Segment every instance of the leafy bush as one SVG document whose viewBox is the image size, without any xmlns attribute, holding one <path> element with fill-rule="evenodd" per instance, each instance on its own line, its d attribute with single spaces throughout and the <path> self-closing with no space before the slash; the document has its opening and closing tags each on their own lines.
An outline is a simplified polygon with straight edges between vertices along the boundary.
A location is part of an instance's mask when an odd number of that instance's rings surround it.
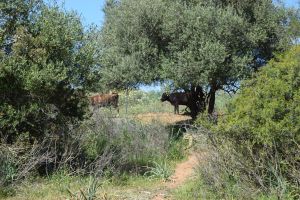
<svg viewBox="0 0 300 200">
<path fill-rule="evenodd" d="M 41 0 L 33 0 L 32 2 L 22 1 L 5 1 L 2 5 L 0 14 L 6 13 L 0 26 L 0 38 L 5 38 L 0 45 L 0 94 L 0 138 L 10 143 L 16 142 L 17 138 L 25 134 L 29 134 L 29 140 L 33 143 L 34 138 L 41 140 L 45 134 L 62 134 L 64 128 L 75 120 L 83 118 L 86 111 L 86 102 L 84 93 L 92 82 L 93 73 L 91 69 L 93 65 L 95 55 L 91 56 L 94 52 L 93 45 L 88 45 L 90 33 L 83 33 L 83 28 L 79 16 L 74 13 L 64 11 L 57 7 L 45 6 Z M 18 13 L 19 17 L 14 17 L 16 13 L 15 9 L 21 9 L 24 8 L 23 12 Z M 9 22 L 10 18 L 16 21 Z"/>
<path fill-rule="evenodd" d="M 219 121 L 217 126 L 207 123 L 206 126 L 216 133 L 210 137 L 212 143 L 211 150 L 213 154 L 208 161 L 208 167 L 204 167 L 202 172 L 204 182 L 209 185 L 212 192 L 220 195 L 219 198 L 235 198 L 243 196 L 250 198 L 257 198 L 260 194 L 281 199 L 294 198 L 296 199 L 300 197 L 300 192 L 299 188 L 300 184 L 300 145 L 300 47 L 296 46 L 284 54 L 278 56 L 270 62 L 249 80 L 244 82 L 240 92 L 228 108 L 228 115 Z"/>
<path fill-rule="evenodd" d="M 276 144 L 281 146 L 289 143 L 293 146 L 287 146 L 290 148 L 295 145 L 292 145 L 293 141 L 297 143 L 300 141 L 299 135 L 300 127 L 300 48 L 299 46 L 292 49 L 284 55 L 279 56 L 272 61 L 250 80 L 243 83 L 242 89 L 239 95 L 229 107 L 229 116 L 220 125 L 220 127 L 225 129 L 225 133 L 237 139 L 244 138 L 258 144 L 265 144 L 269 146 Z"/>
</svg>

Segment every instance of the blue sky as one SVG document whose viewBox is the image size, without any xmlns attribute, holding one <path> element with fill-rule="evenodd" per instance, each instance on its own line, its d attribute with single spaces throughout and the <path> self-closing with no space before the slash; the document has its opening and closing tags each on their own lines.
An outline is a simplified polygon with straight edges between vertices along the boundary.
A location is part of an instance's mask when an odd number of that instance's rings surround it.
<svg viewBox="0 0 300 200">
<path fill-rule="evenodd" d="M 104 14 L 102 10 L 105 4 L 105 0 L 57 0 L 57 2 L 61 3 L 65 2 L 65 8 L 68 10 L 76 10 L 82 17 L 84 24 L 87 25 L 93 23 L 99 26 L 103 23 L 104 19 Z M 292 7 L 300 6 L 299 5 L 299 0 L 283 0 L 287 6 Z"/>
<path fill-rule="evenodd" d="M 283 0 L 283 3 L 284 1 L 286 5 L 290 7 L 297 7 L 295 6 L 299 7 L 299 0 Z"/>
<path fill-rule="evenodd" d="M 103 8 L 105 4 L 105 0 L 59 0 L 56 2 L 64 2 L 64 5 L 67 10 L 74 10 L 78 12 L 81 16 L 85 25 L 88 25 L 93 23 L 99 26 L 103 23 L 104 17 Z"/>
</svg>

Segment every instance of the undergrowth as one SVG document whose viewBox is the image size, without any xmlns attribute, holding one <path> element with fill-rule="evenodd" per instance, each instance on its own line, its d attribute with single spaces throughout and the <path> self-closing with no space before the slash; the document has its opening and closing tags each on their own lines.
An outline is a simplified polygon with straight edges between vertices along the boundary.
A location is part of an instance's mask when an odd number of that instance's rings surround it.
<svg viewBox="0 0 300 200">
<path fill-rule="evenodd" d="M 77 126 L 70 126 L 69 133 L 62 138 L 56 137 L 46 137 L 41 143 L 29 144 L 20 148 L 14 145 L 1 145 L 2 151 L 0 162 L 3 175 L 0 179 L 3 181 L 0 191 L 0 197 L 5 198 L 22 199 L 19 195 L 26 199 L 39 199 L 41 198 L 50 199 L 54 196 L 61 197 L 69 197 L 72 199 L 93 199 L 94 196 L 100 196 L 105 194 L 101 192 L 103 181 L 112 187 L 129 185 L 133 177 L 139 177 L 146 182 L 153 178 L 158 179 L 167 179 L 171 174 L 174 164 L 185 157 L 184 142 L 180 137 L 176 139 L 172 138 L 168 128 L 160 124 L 143 124 L 135 120 L 123 118 L 116 118 L 111 114 L 104 113 L 99 110 L 93 113 L 90 118 Z M 39 184 L 38 190 L 34 190 L 30 185 L 34 185 Z M 18 160 L 19 152 L 22 152 L 23 158 Z"/>
</svg>

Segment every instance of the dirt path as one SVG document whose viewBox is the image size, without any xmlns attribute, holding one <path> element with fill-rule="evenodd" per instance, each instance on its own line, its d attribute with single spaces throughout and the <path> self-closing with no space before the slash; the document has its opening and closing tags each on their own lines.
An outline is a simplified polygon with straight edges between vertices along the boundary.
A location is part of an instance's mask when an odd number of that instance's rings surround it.
<svg viewBox="0 0 300 200">
<path fill-rule="evenodd" d="M 167 200 L 171 199 L 169 195 L 170 191 L 175 189 L 184 184 L 184 182 L 188 180 L 189 178 L 193 176 L 194 170 L 198 163 L 199 159 L 196 153 L 194 152 L 189 155 L 187 160 L 181 163 L 177 164 L 174 174 L 170 177 L 171 181 L 166 181 L 168 182 L 163 183 L 159 190 L 155 192 L 151 199 L 154 200 Z M 163 124 L 167 125 L 187 122 L 192 119 L 188 116 L 184 115 L 177 115 L 170 113 L 144 113 L 136 116 L 136 118 L 145 123 L 152 123 L 156 121 L 158 121 Z"/>
<path fill-rule="evenodd" d="M 194 169 L 197 165 L 198 161 L 198 159 L 195 153 L 192 153 L 188 158 L 187 160 L 181 163 L 180 163 L 176 166 L 174 174 L 171 177 L 171 181 L 167 182 L 165 182 L 164 187 L 165 188 L 161 190 L 157 192 L 157 194 L 151 199 L 154 200 L 160 200 L 169 199 L 167 196 L 168 191 L 169 191 L 176 188 L 180 186 L 189 178 L 193 175 Z"/>
</svg>

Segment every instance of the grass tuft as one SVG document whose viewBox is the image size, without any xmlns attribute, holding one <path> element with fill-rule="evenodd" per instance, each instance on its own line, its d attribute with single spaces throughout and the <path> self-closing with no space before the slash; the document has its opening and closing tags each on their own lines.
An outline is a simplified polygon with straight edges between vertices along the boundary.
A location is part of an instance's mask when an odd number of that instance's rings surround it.
<svg viewBox="0 0 300 200">
<path fill-rule="evenodd" d="M 170 176 L 171 176 L 173 172 L 168 165 L 166 161 L 160 163 L 153 161 L 153 166 L 148 167 L 149 169 L 150 170 L 145 173 L 145 176 L 147 176 L 147 178 L 153 179 L 157 178 L 159 179 L 168 180 Z"/>
</svg>

